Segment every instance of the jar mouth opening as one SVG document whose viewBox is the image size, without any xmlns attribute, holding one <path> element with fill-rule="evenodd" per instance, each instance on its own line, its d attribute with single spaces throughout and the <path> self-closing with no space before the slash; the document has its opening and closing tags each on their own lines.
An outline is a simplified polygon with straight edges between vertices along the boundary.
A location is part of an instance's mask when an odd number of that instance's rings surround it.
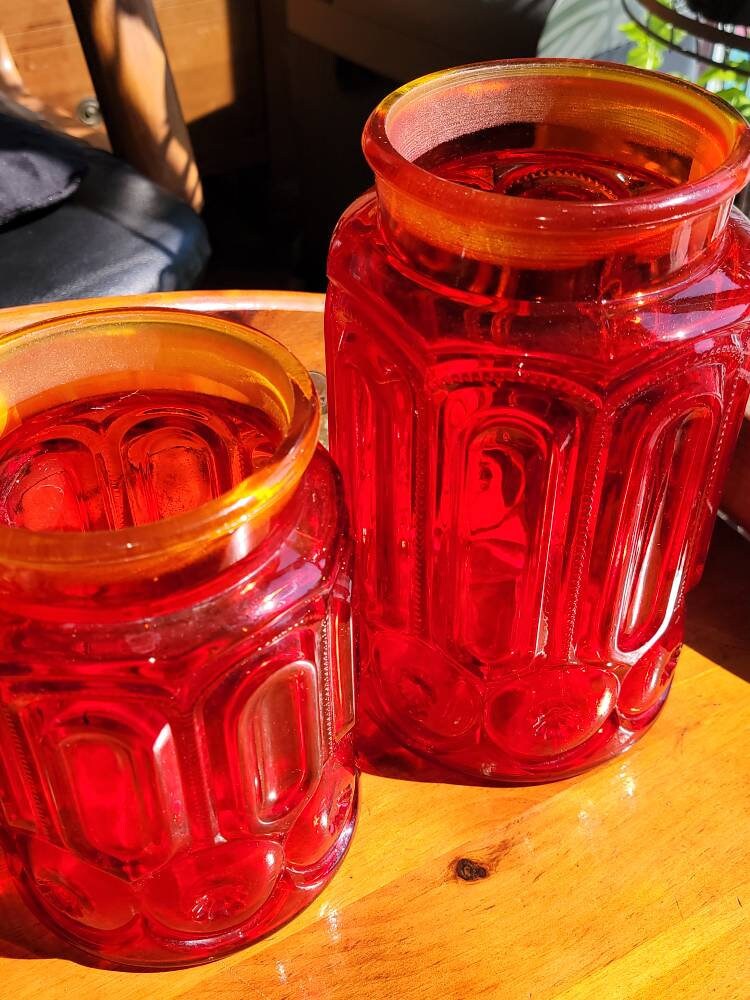
<svg viewBox="0 0 750 1000">
<path fill-rule="evenodd" d="M 251 405 L 262 411 L 281 432 L 269 461 L 227 491 L 187 511 L 138 525 L 91 531 L 40 531 L 0 524 L 0 563 L 21 568 L 49 570 L 91 569 L 98 575 L 106 566 L 164 572 L 206 554 L 243 526 L 251 533 L 282 507 L 295 489 L 316 448 L 320 408 L 312 381 L 301 363 L 277 341 L 255 329 L 219 318 L 171 309 L 120 308 L 100 310 L 34 324 L 0 337 L 0 436 L 6 431 L 9 415 L 17 424 L 24 414 L 111 390 L 147 388 L 186 389 Z"/>
<path fill-rule="evenodd" d="M 728 201 L 743 188 L 750 174 L 750 132 L 742 116 L 721 99 L 693 85 L 665 75 L 603 62 L 580 60 L 534 59 L 468 65 L 423 77 L 388 95 L 369 117 L 363 136 L 363 149 L 381 187 L 387 188 L 394 200 L 399 194 L 428 206 L 437 204 L 444 218 L 456 217 L 479 223 L 492 219 L 506 231 L 557 231 L 564 235 L 606 228 L 610 230 L 671 223 Z M 612 149 L 659 159 L 671 172 L 674 183 L 655 192 L 612 200 L 567 201 L 480 190 L 436 174 L 414 162 L 440 145 L 488 128 L 523 123 L 534 130 L 536 147 L 542 149 L 552 130 L 575 153 L 581 135 L 606 155 Z"/>
</svg>

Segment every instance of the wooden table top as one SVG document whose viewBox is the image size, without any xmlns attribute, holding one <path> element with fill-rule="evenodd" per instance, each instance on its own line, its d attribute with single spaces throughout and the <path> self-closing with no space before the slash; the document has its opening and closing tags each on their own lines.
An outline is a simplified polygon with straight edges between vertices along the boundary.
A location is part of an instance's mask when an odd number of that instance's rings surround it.
<svg viewBox="0 0 750 1000">
<path fill-rule="evenodd" d="M 167 973 L 135 974 L 94 969 L 73 963 L 65 949 L 23 909 L 4 869 L 0 872 L 0 997 L 10 1000 L 322 1000 L 475 1000 L 746 1000 L 750 995 L 750 608 L 747 591 L 750 545 L 719 523 L 704 580 L 689 602 L 688 639 L 666 709 L 633 751 L 585 775 L 550 785 L 491 789 L 405 782 L 363 775 L 359 824 L 349 853 L 333 882 L 306 911 L 274 935 L 214 965 Z M 312 369 L 323 370 L 321 299 L 316 297 L 222 294 L 160 299 L 218 311 L 233 309 L 287 343 Z M 48 307 L 32 307 L 26 314 L 0 312 L 0 332 L 46 312 Z M 462 858 L 478 863 L 487 876 L 466 882 L 456 874 Z"/>
</svg>

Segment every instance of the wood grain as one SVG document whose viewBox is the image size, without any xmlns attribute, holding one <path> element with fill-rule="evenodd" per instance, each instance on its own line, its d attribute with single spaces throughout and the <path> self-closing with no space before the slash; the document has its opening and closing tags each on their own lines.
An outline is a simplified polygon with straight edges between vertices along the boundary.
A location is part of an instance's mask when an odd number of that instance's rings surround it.
<svg viewBox="0 0 750 1000">
<path fill-rule="evenodd" d="M 154 0 L 154 9 L 160 25 L 178 93 L 202 171 L 223 172 L 257 161 L 264 151 L 264 116 L 260 46 L 257 28 L 256 0 Z M 27 91 L 43 104 L 74 115 L 79 102 L 95 94 L 67 0 L 0 0 L 0 31 L 4 32 Z M 106 138 L 104 126 L 91 130 L 81 125 L 81 133 Z"/>
<path fill-rule="evenodd" d="M 22 78 L 4 34 L 0 31 L 0 110 L 5 113 L 43 124 L 56 131 L 81 139 L 98 148 L 109 149 L 109 142 L 102 128 L 91 129 L 63 108 L 52 106 L 29 92 Z"/>
<path fill-rule="evenodd" d="M 724 525 L 718 525 L 704 581 L 690 599 L 688 637 L 667 707 L 652 729 L 630 753 L 583 776 L 550 785 L 490 789 L 404 782 L 363 775 L 361 816 L 351 851 L 333 882 L 308 910 L 280 931 L 243 952 L 215 964 L 180 972 L 140 975 L 82 967 L 23 911 L 6 874 L 0 875 L 0 970 L 4 995 L 17 1000 L 152 1000 L 352 1000 L 495 1000 L 746 1000 L 750 992 L 750 868 L 747 857 L 750 805 L 750 623 L 747 594 L 750 546 Z M 280 310 L 273 309 L 273 293 L 216 294 L 190 297 L 186 305 L 239 314 L 272 332 L 316 368 L 322 361 L 320 298 L 279 297 Z M 0 331 L 27 323 L 29 310 L 0 311 Z M 181 296 L 159 296 L 159 304 L 180 304 Z"/>
<path fill-rule="evenodd" d="M 22 79 L 24 96 L 28 96 L 41 107 L 54 109 L 59 116 L 71 120 L 80 101 L 95 96 L 83 54 L 66 0 L 36 0 L 20 3 L 15 0 L 0 0 L 0 26 L 7 40 L 7 46 L 17 68 L 17 85 Z M 103 125 L 93 128 L 86 127 L 79 122 L 77 126 L 72 126 L 65 131 L 76 131 L 81 138 L 93 137 L 96 145 L 107 145 L 106 132 Z"/>
</svg>

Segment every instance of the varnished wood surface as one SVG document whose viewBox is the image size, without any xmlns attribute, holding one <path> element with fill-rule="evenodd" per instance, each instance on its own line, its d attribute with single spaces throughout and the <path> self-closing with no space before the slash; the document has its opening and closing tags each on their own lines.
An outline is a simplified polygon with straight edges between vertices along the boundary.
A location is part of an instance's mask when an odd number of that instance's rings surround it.
<svg viewBox="0 0 750 1000">
<path fill-rule="evenodd" d="M 219 963 L 185 971 L 140 975 L 82 967 L 23 910 L 4 870 L 0 878 L 0 996 L 15 1000 L 346 1000 L 495 1000 L 746 1000 L 750 995 L 750 642 L 750 545 L 719 523 L 703 583 L 690 598 L 687 642 L 666 709 L 632 752 L 584 776 L 551 785 L 493 789 L 401 782 L 366 775 L 362 778 L 360 819 L 351 850 L 336 878 L 306 912 L 271 937 Z M 192 294 L 187 304 L 225 313 L 238 305 L 240 314 L 286 342 L 310 367 L 321 369 L 321 299 L 279 298 L 286 311 L 273 310 L 274 293 Z M 0 312 L 0 331 L 22 324 L 29 318 Z M 457 868 L 481 876 L 468 882 L 457 876 Z"/>
</svg>

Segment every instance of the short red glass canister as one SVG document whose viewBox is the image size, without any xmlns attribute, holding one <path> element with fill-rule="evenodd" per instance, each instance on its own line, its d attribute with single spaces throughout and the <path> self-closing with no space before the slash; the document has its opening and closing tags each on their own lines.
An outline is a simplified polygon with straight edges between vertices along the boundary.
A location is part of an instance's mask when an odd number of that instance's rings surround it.
<svg viewBox="0 0 750 1000">
<path fill-rule="evenodd" d="M 364 131 L 364 152 L 375 173 L 376 188 L 349 207 L 331 244 L 326 324 L 332 450 L 344 473 L 356 551 L 355 619 L 362 657 L 357 750 L 364 768 L 437 779 L 525 782 L 563 777 L 611 757 L 636 741 L 662 708 L 682 643 L 685 596 L 701 573 L 722 484 L 748 395 L 750 234 L 731 202 L 748 178 L 750 143 L 744 120 L 718 98 L 676 80 L 604 63 L 532 61 L 474 65 L 426 77 L 396 91 L 375 110 Z"/>
<path fill-rule="evenodd" d="M 348 530 L 338 476 L 327 454 L 316 445 L 320 409 L 306 370 L 278 343 L 249 328 L 219 319 L 172 311 L 121 309 L 44 323 L 0 340 L 0 518 L 0 838 L 11 870 L 31 907 L 56 932 L 100 960 L 141 969 L 199 963 L 236 949 L 279 926 L 307 905 L 332 877 L 350 841 L 357 804 L 352 745 L 353 697 Z M 245 476 L 244 454 L 257 441 L 254 471 Z M 49 430 L 48 414 L 65 414 Z M 262 441 L 253 428 L 269 429 Z"/>
</svg>

